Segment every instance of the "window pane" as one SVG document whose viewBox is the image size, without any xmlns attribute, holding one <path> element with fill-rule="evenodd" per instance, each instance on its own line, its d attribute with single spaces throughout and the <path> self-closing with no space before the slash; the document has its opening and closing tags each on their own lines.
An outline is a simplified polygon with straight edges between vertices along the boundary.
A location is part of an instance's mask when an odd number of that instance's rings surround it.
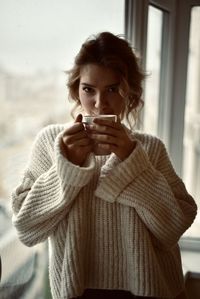
<svg viewBox="0 0 200 299">
<path fill-rule="evenodd" d="M 145 94 L 144 117 L 144 130 L 149 133 L 153 134 L 157 134 L 158 115 L 159 107 L 159 100 L 160 78 L 161 58 L 162 34 L 163 12 L 160 10 L 152 6 L 149 6 L 148 19 L 147 44 L 146 70 L 147 70 L 149 76 L 147 79 L 145 89 Z"/>
<path fill-rule="evenodd" d="M 82 43 L 87 37 L 100 31 L 107 30 L 117 34 L 124 34 L 124 1 L 120 0 L 104 1 L 91 0 L 79 1 L 51 0 L 51 6 L 48 0 L 29 1 L 25 0 L 16 1 L 10 0 L 0 1 L 0 94 L 1 116 L 0 123 L 1 153 L 0 180 L 0 197 L 7 200 L 14 185 L 15 185 L 23 164 L 27 159 L 27 152 L 35 134 L 44 125 L 55 122 L 68 122 L 70 106 L 67 101 L 67 93 L 65 84 L 66 78 L 64 71 L 72 66 L 74 58 Z"/>
<path fill-rule="evenodd" d="M 0 128 L 0 218 L 0 238 L 12 230 L 12 226 L 7 209 L 10 199 L 11 192 L 18 183 L 23 169 L 28 159 L 32 142 L 40 128 L 48 124 L 57 122 L 61 123 L 69 121 L 71 107 L 67 100 L 66 77 L 64 71 L 72 67 L 73 60 L 81 45 L 90 35 L 103 31 L 110 31 L 116 34 L 124 34 L 124 0 L 118 0 L 86 0 L 82 1 L 76 0 L 69 1 L 63 0 L 31 0 L 0 0 L 0 105 L 1 109 Z M 16 264 L 16 244 L 8 249 L 4 248 L 1 252 L 3 271 L 2 283 L 10 281 L 10 277 L 25 261 L 25 249 L 19 248 L 21 255 L 17 259 L 21 264 Z M 13 239 L 17 237 L 13 232 L 9 239 L 13 245 Z M 7 253 L 7 258 L 2 252 Z"/>
<path fill-rule="evenodd" d="M 191 25 L 190 30 L 189 51 L 188 64 L 187 87 L 186 102 L 185 117 L 184 140 L 184 147 L 183 170 L 183 177 L 189 191 L 194 197 L 197 200 L 198 208 L 200 208 L 200 100 L 200 89 L 199 85 L 200 79 L 200 35 L 199 31 L 200 25 L 200 7 L 194 7 L 191 12 Z M 200 237 L 200 210 L 195 222 L 191 228 L 187 231 L 185 235 L 193 237 Z"/>
</svg>

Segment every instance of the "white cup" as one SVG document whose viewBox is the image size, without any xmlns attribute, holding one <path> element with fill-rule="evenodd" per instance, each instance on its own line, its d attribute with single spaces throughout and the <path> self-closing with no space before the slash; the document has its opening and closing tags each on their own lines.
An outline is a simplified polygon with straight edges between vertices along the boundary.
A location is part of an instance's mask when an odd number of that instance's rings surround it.
<svg viewBox="0 0 200 299">
<path fill-rule="evenodd" d="M 101 114 L 103 115 L 93 116 L 89 115 L 83 116 L 83 123 L 87 124 L 91 124 L 95 118 L 100 118 L 105 120 L 109 120 L 112 121 L 117 122 L 117 115 L 113 115 L 109 114 L 111 115 L 107 114 L 109 115 L 104 114 L 106 115 Z"/>
<path fill-rule="evenodd" d="M 94 119 L 100 118 L 105 120 L 109 120 L 112 121 L 117 122 L 117 115 L 113 115 L 109 114 L 111 115 L 107 114 L 109 115 L 103 115 L 93 116 L 89 115 L 83 116 L 83 123 L 86 124 L 92 124 Z M 94 149 L 93 151 L 95 155 L 106 155 L 110 154 L 109 152 L 104 149 L 102 149 L 98 148 L 98 143 L 96 142 L 94 142 Z"/>
</svg>

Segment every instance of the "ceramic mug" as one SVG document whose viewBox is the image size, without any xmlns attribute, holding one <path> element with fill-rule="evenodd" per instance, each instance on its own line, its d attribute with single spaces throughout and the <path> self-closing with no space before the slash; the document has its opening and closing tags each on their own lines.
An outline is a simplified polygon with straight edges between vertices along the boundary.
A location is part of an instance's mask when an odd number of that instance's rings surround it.
<svg viewBox="0 0 200 299">
<path fill-rule="evenodd" d="M 83 116 L 83 123 L 86 124 L 92 124 L 94 119 L 100 118 L 105 120 L 109 120 L 112 121 L 117 122 L 117 115 L 105 114 L 106 115 L 101 115 L 95 116 L 87 115 Z M 96 142 L 94 142 L 94 149 L 93 151 L 95 155 L 107 155 L 108 153 L 103 149 L 98 148 L 98 143 Z"/>
</svg>

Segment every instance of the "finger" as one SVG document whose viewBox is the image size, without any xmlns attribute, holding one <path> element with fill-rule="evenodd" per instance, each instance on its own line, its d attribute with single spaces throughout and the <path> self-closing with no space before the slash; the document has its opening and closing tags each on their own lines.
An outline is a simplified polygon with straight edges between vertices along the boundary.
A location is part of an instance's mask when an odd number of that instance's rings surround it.
<svg viewBox="0 0 200 299">
<path fill-rule="evenodd" d="M 108 120 L 99 118 L 95 118 L 93 121 L 94 124 L 102 125 L 118 129 L 120 129 L 121 125 L 121 123 L 120 122 L 116 122 L 112 120 Z"/>
<path fill-rule="evenodd" d="M 106 150 L 106 151 L 110 152 L 117 153 L 118 147 L 116 145 L 112 144 L 105 144 L 101 143 L 97 145 L 98 149 Z"/>
<path fill-rule="evenodd" d="M 109 127 L 105 125 L 91 124 L 93 125 L 89 125 L 86 129 L 87 133 L 88 131 L 89 137 L 92 132 L 105 133 L 107 135 L 109 135 L 119 137 L 119 136 L 121 133 L 120 129 L 118 128 Z"/>
<path fill-rule="evenodd" d="M 121 120 L 119 114 L 117 117 L 117 123 L 120 123 L 121 125 Z"/>
<path fill-rule="evenodd" d="M 73 145 L 68 148 L 71 153 L 74 153 L 79 156 L 84 156 L 91 152 L 92 152 L 93 148 L 93 146 L 89 144 L 90 145 L 82 145 L 74 147 L 74 145 Z"/>
<path fill-rule="evenodd" d="M 82 117 L 83 119 L 82 114 L 78 114 L 75 119 L 75 124 L 77 122 L 81 123 L 82 121 Z"/>
<path fill-rule="evenodd" d="M 84 128 L 84 127 L 83 123 L 78 122 L 74 123 L 71 127 L 69 127 L 66 129 L 65 130 L 63 133 L 63 136 L 68 135 L 74 134 L 78 132 L 86 130 Z"/>
<path fill-rule="evenodd" d="M 98 134 L 92 133 L 90 136 L 90 138 L 100 143 L 111 144 L 118 145 L 118 138 L 114 137 L 110 135 L 104 134 Z"/>
<path fill-rule="evenodd" d="M 86 132 L 87 131 L 81 130 L 83 131 L 80 131 L 75 134 L 68 135 L 70 134 L 63 135 L 63 140 L 65 144 L 72 144 L 81 139 L 85 139 L 90 140 Z"/>
<path fill-rule="evenodd" d="M 90 146 L 94 143 L 93 142 L 91 139 L 87 138 L 83 138 L 81 139 L 74 141 L 76 142 L 70 143 L 64 143 L 71 148 L 76 148 L 82 146 Z"/>
</svg>

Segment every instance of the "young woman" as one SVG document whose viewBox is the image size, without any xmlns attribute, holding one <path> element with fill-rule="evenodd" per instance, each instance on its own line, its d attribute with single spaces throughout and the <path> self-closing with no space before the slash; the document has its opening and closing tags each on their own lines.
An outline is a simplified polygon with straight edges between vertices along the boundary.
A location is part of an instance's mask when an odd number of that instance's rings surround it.
<svg viewBox="0 0 200 299">
<path fill-rule="evenodd" d="M 144 76 L 139 67 L 135 54 L 127 41 L 108 32 L 104 32 L 85 41 L 75 60 L 74 66 L 69 73 L 68 84 L 70 98 L 76 102 L 76 114 L 74 123 L 61 125 L 51 125 L 43 129 L 37 136 L 21 183 L 12 194 L 13 221 L 22 242 L 28 246 L 33 246 L 48 239 L 50 251 L 49 264 L 49 272 L 52 295 L 54 299 L 86 298 L 176 298 L 184 289 L 184 284 L 178 240 L 193 222 L 196 214 L 196 204 L 185 188 L 183 183 L 174 170 L 164 145 L 158 138 L 133 130 L 133 120 L 132 115 L 136 117 L 142 102 L 142 81 Z M 100 114 L 113 114 L 117 116 L 117 122 L 99 118 Z M 92 124 L 83 124 L 84 114 L 96 116 Z M 96 150 L 101 150 L 101 155 L 96 155 Z M 132 127 L 124 124 L 124 119 Z M 77 114 L 78 108 L 82 109 Z"/>
</svg>

